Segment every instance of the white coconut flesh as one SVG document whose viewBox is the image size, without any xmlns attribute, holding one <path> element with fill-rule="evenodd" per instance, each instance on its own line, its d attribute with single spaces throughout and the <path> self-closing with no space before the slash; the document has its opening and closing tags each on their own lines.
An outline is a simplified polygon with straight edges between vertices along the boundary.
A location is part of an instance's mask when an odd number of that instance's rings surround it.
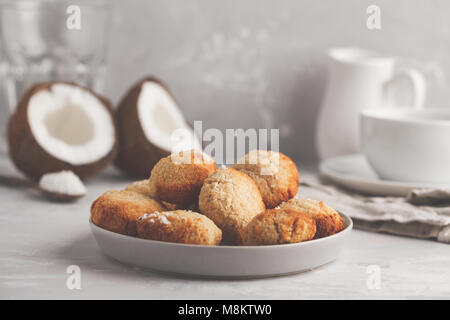
<svg viewBox="0 0 450 320">
<path fill-rule="evenodd" d="M 106 156 L 114 146 L 115 136 L 113 118 L 106 108 L 98 98 L 88 91 L 76 86 L 65 84 L 53 84 L 50 90 L 40 90 L 29 99 L 27 116 L 32 133 L 40 147 L 55 158 L 73 165 L 82 165 L 96 162 Z"/>
<path fill-rule="evenodd" d="M 157 83 L 151 81 L 143 82 L 137 103 L 138 116 L 140 124 L 147 139 L 150 143 L 164 150 L 172 152 L 193 149 L 202 149 L 199 141 L 192 129 L 187 125 L 181 112 L 175 102 L 166 89 Z"/>
<path fill-rule="evenodd" d="M 39 187 L 45 191 L 74 196 L 80 196 L 86 194 L 86 188 L 78 176 L 71 171 L 66 170 L 64 171 L 44 174 L 40 179 L 39 183 Z"/>
</svg>

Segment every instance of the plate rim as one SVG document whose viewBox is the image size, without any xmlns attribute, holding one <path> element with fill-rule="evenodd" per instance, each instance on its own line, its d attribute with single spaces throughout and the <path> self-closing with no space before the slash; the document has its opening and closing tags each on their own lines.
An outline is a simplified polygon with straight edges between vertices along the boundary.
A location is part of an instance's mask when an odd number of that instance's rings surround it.
<svg viewBox="0 0 450 320">
<path fill-rule="evenodd" d="M 347 160 L 350 158 L 361 158 L 365 157 L 363 153 L 356 153 L 352 154 L 344 155 L 332 157 L 321 161 L 319 167 L 320 173 L 325 175 L 334 181 L 340 184 L 339 181 L 336 181 L 336 177 L 347 181 L 352 180 L 355 182 L 378 187 L 384 187 L 388 186 L 391 187 L 407 189 L 424 188 L 430 188 L 445 187 L 446 185 L 433 184 L 429 184 L 421 182 L 410 182 L 387 180 L 383 180 L 378 178 L 378 180 L 373 180 L 356 175 L 352 174 L 348 174 L 336 171 L 330 168 L 329 163 L 333 161 L 342 160 Z"/>
<path fill-rule="evenodd" d="M 213 249 L 224 250 L 247 250 L 251 249 L 262 250 L 269 250 L 275 248 L 287 248 L 307 246 L 312 243 L 318 243 L 332 240 L 332 239 L 344 236 L 351 232 L 353 228 L 353 221 L 350 216 L 338 211 L 342 218 L 348 222 L 345 228 L 337 233 L 327 237 L 300 242 L 296 243 L 280 244 L 273 245 L 249 246 L 216 245 L 206 245 L 188 244 L 171 242 L 145 239 L 122 234 L 104 229 L 98 226 L 92 222 L 91 218 L 89 218 L 89 223 L 91 228 L 91 232 L 97 231 L 98 232 L 102 232 L 111 236 L 122 238 L 125 240 L 132 240 L 144 243 L 148 243 L 156 245 L 163 245 L 177 247 L 200 248 L 209 250 Z"/>
</svg>

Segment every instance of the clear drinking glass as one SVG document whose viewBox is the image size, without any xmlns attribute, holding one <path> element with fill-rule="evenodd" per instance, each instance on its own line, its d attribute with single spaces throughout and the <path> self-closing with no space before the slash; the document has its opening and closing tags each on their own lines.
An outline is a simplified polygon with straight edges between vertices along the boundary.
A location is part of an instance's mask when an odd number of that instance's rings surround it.
<svg viewBox="0 0 450 320">
<path fill-rule="evenodd" d="M 2 75 L 3 97 L 6 102 L 6 107 L 3 102 L 0 108 L 10 109 L 0 111 L 0 117 L 5 118 L 15 107 L 19 99 L 29 86 L 35 82 L 52 81 L 72 81 L 86 86 L 98 92 L 102 92 L 105 68 L 105 56 L 110 16 L 110 6 L 106 0 L 7 0 L 0 3 L 0 40 L 2 52 Z M 3 119 L 0 129 L 5 133 L 5 124 Z"/>
</svg>

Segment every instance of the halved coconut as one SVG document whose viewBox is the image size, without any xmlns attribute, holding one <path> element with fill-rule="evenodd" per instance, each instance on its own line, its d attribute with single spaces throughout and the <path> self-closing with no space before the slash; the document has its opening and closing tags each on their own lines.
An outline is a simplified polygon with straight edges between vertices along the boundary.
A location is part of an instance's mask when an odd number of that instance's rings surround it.
<svg viewBox="0 0 450 320">
<path fill-rule="evenodd" d="M 159 80 L 153 77 L 149 77 L 140 81 L 130 88 L 121 101 L 116 112 L 116 120 L 119 136 L 119 153 L 115 164 L 125 172 L 133 176 L 142 178 L 149 176 L 152 168 L 160 159 L 167 156 L 173 152 L 194 149 L 201 149 L 201 145 L 193 130 L 189 127 L 168 88 Z"/>
<path fill-rule="evenodd" d="M 37 179 L 46 173 L 67 170 L 71 170 L 81 178 L 95 174 L 112 162 L 116 154 L 117 146 L 116 130 L 112 110 L 110 104 L 107 100 L 88 89 L 72 83 L 62 82 L 36 84 L 30 87 L 21 99 L 14 113 L 9 120 L 8 135 L 10 155 L 17 168 L 32 178 Z"/>
</svg>

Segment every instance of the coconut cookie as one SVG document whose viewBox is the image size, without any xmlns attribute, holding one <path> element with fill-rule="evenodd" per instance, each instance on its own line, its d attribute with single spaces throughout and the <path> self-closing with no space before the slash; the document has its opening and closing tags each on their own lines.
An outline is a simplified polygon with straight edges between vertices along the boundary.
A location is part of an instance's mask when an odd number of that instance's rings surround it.
<svg viewBox="0 0 450 320">
<path fill-rule="evenodd" d="M 151 198 L 156 198 L 156 190 L 152 190 L 149 183 L 148 179 L 143 179 L 145 180 L 136 181 L 131 183 L 125 187 L 125 190 L 130 191 L 136 192 L 147 196 Z"/>
<path fill-rule="evenodd" d="M 195 212 L 182 210 L 175 211 L 155 212 L 143 215 L 137 223 L 137 234 L 139 238 L 154 240 L 189 244 L 208 245 L 217 245 L 221 242 L 222 236 L 222 232 L 210 219 L 205 216 Z"/>
<path fill-rule="evenodd" d="M 295 243 L 313 239 L 316 231 L 316 226 L 314 220 L 307 214 L 301 211 L 290 209 L 271 209 L 257 215 L 248 225 L 244 233 L 243 240 L 243 244 L 248 246 L 257 245 L 270 245 L 291 243 Z"/>
<path fill-rule="evenodd" d="M 340 231 L 344 228 L 342 217 L 332 208 L 326 205 L 322 202 L 309 199 L 304 199 L 294 198 L 286 202 L 281 204 L 279 208 L 285 209 L 289 208 L 297 210 L 301 210 L 309 215 L 315 220 L 316 226 L 317 231 L 316 232 L 315 239 L 320 238 L 332 235 Z"/>
<path fill-rule="evenodd" d="M 290 199 L 296 195 L 299 184 L 299 174 L 296 166 L 290 158 L 281 153 L 271 151 L 253 150 L 238 161 L 233 168 L 247 174 L 254 180 L 260 191 L 265 204 L 267 208 L 274 208 L 281 203 Z"/>
<path fill-rule="evenodd" d="M 157 199 L 156 190 L 152 189 L 147 178 L 146 180 L 142 180 L 133 182 L 126 186 L 125 190 L 137 192 L 147 196 L 153 199 Z M 168 209 L 171 210 L 181 209 L 175 204 L 173 204 L 163 201 L 160 202 Z"/>
<path fill-rule="evenodd" d="M 126 190 L 120 191 L 113 190 L 105 193 L 95 200 L 91 207 L 91 219 L 93 223 L 100 227 L 110 231 L 127 235 L 136 236 L 136 223 L 140 217 L 146 213 L 150 213 L 156 211 L 166 211 L 167 209 L 163 204 L 142 194 Z"/>
<path fill-rule="evenodd" d="M 201 190 L 199 198 L 199 205 L 200 211 L 212 220 L 218 227 L 222 229 L 224 241 L 234 244 L 238 244 L 242 242 L 242 237 L 241 233 L 254 216 L 265 210 L 265 206 L 260 193 L 254 181 L 247 175 L 231 168 L 218 170 L 209 176 L 205 181 Z"/>
<path fill-rule="evenodd" d="M 190 150 L 172 154 L 160 160 L 152 169 L 149 181 L 150 188 L 155 190 L 157 198 L 167 202 L 188 206 L 197 203 L 199 193 L 205 179 L 213 172 L 217 170 L 217 166 L 213 159 L 204 153 L 198 150 Z"/>
</svg>

